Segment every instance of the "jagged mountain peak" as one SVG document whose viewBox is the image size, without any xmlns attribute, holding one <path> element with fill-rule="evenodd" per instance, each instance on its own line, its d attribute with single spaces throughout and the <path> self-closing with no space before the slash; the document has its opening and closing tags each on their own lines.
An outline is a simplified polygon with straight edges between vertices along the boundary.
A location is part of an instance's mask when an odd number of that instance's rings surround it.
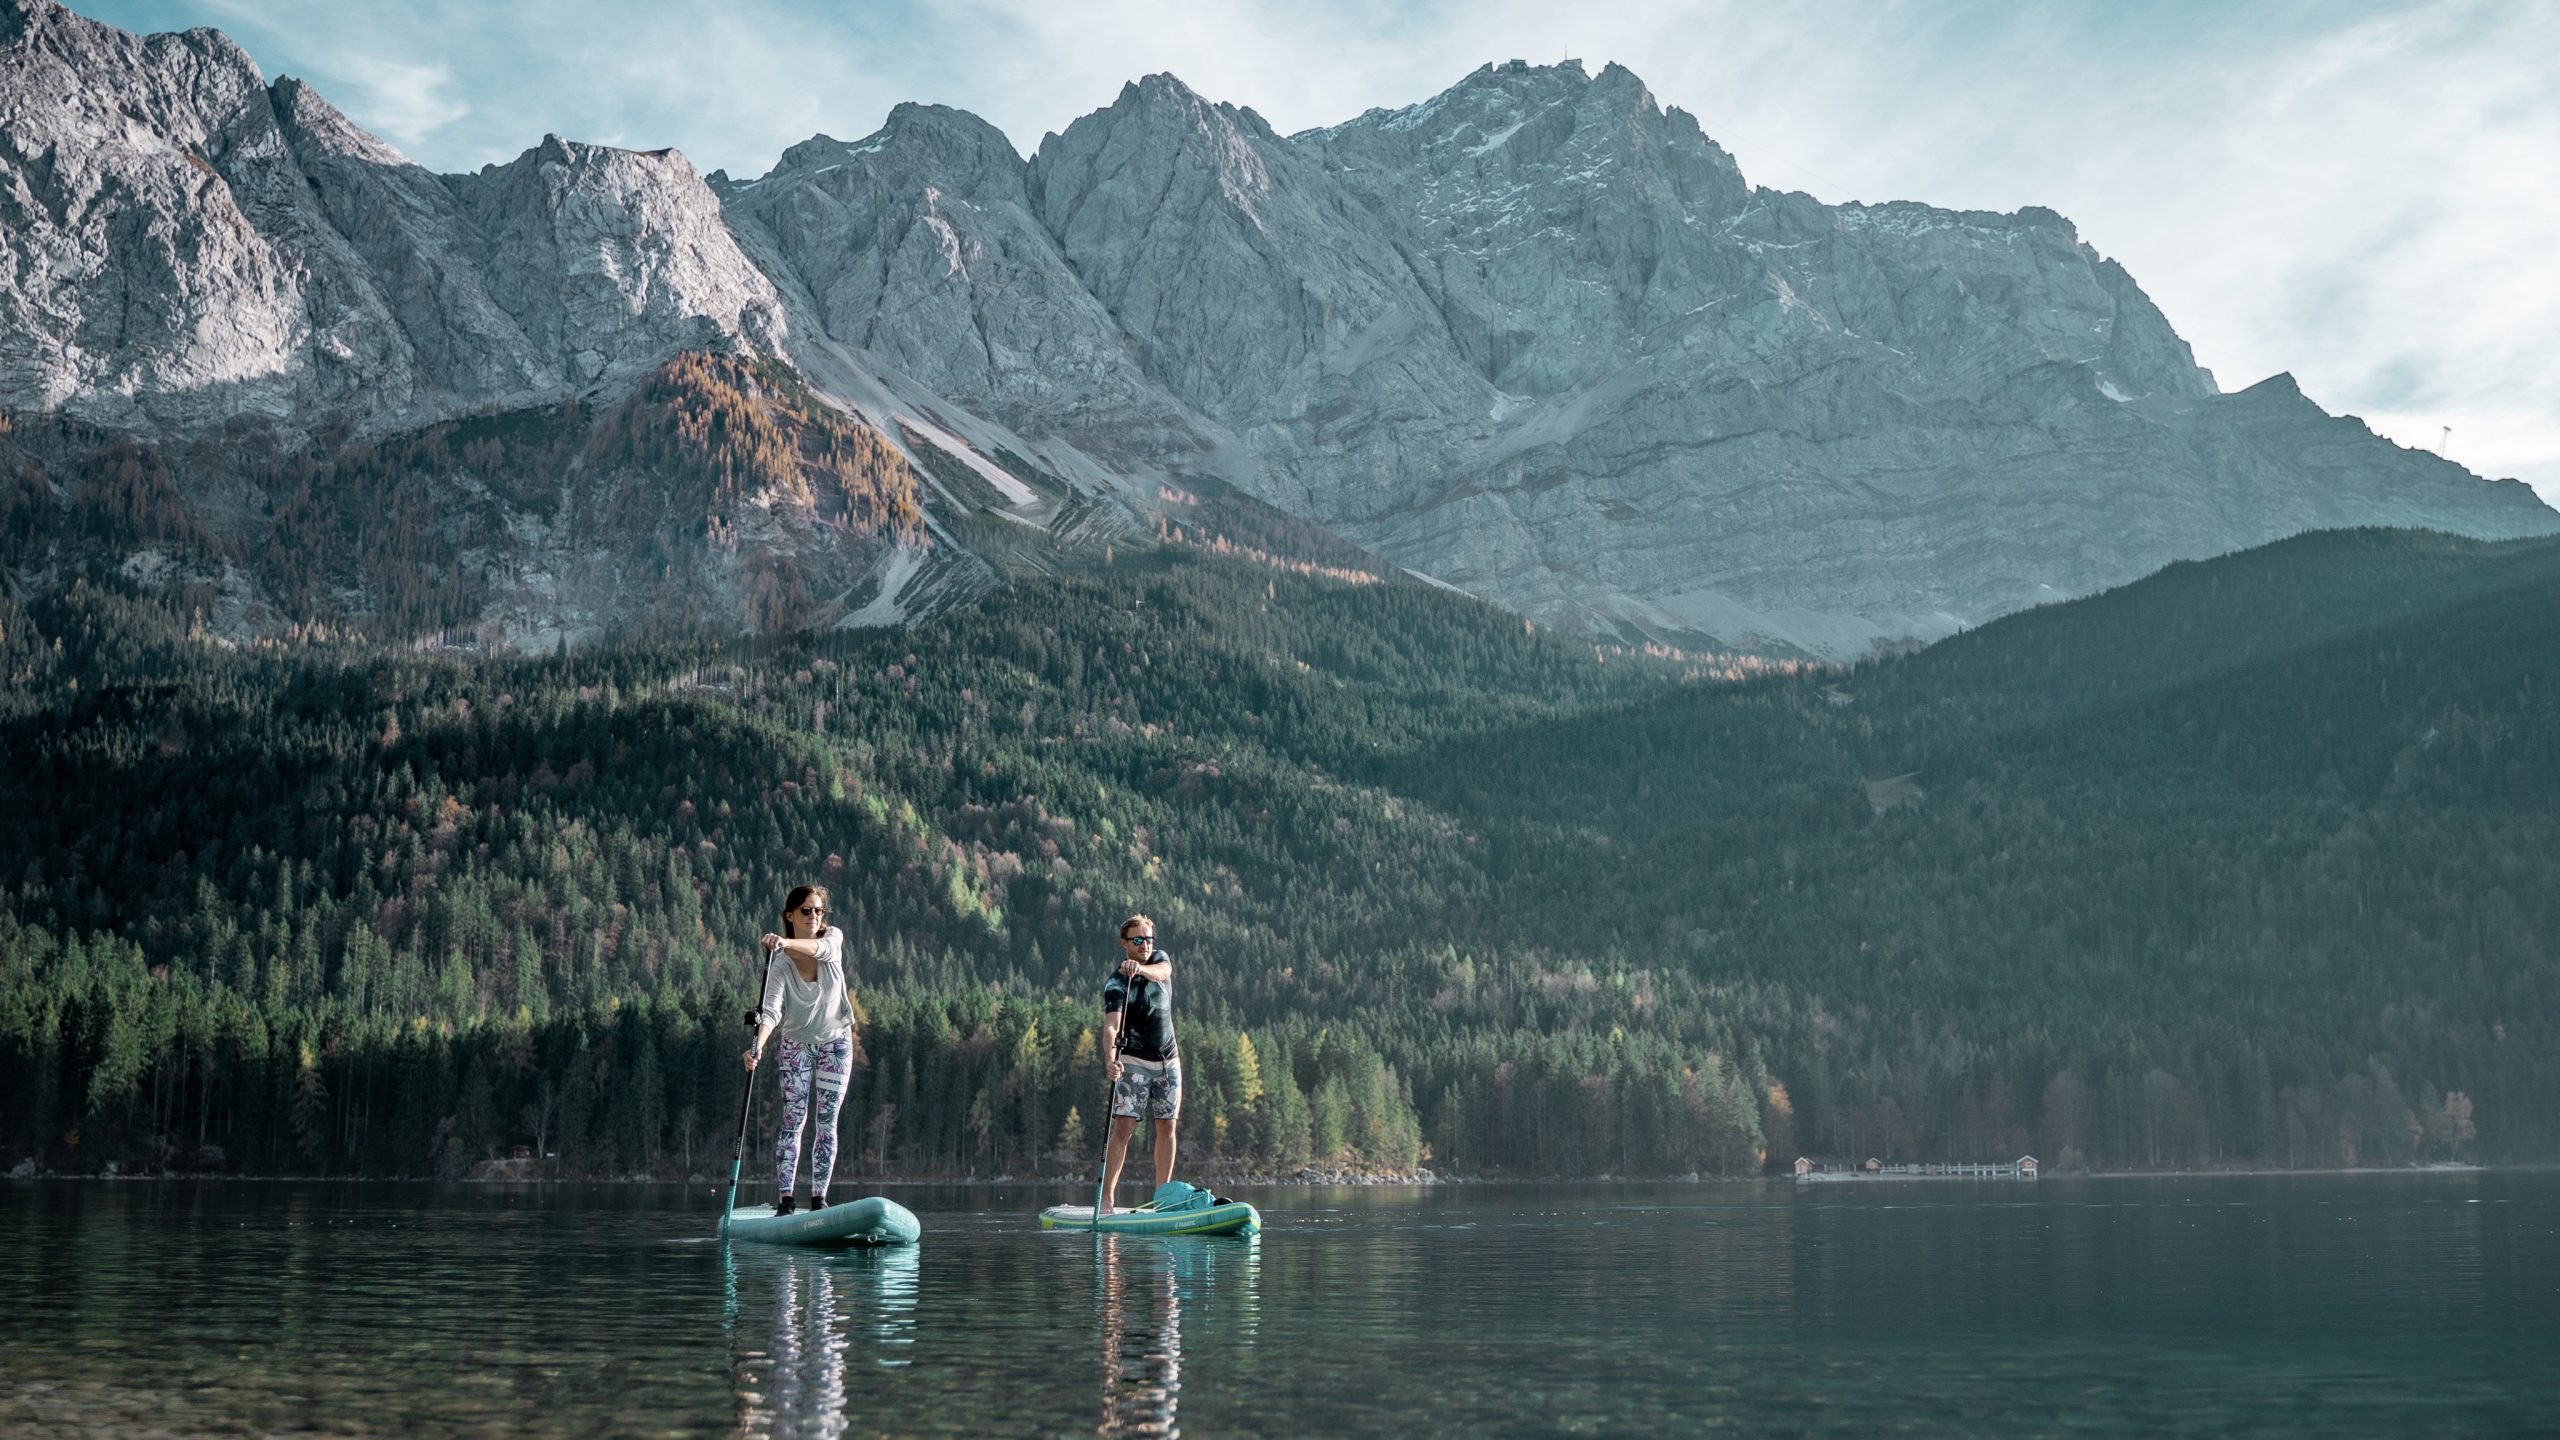
<svg viewBox="0 0 2560 1440">
<path fill-rule="evenodd" d="M 109 122 L 109 135 L 123 129 L 127 142 L 151 151 L 151 139 L 193 141 L 243 123 L 254 130 L 264 117 L 266 80 L 252 58 L 223 32 L 209 28 L 141 36 L 86 17 L 50 0 L 10 0 L 18 8 L 0 23 L 0 94 L 32 96 L 67 88 L 62 106 L 13 112 L 6 122 L 13 137 L 33 141 L 48 129 L 71 125 L 65 137 L 77 141 L 92 134 L 92 125 L 69 121 L 73 112 Z"/>
<path fill-rule="evenodd" d="M 82 42 L 111 36 L 138 42 L 142 37 L 81 15 L 55 0 L 0 0 L 0 46 L 32 45 L 49 36 Z"/>
<path fill-rule="evenodd" d="M 1017 190 L 1024 161 L 1001 130 L 971 112 L 943 105 L 903 102 L 893 108 L 881 128 L 857 141 L 846 141 L 821 133 L 787 148 L 774 168 L 748 185 L 759 186 L 832 174 L 849 165 L 873 172 L 889 169 L 929 174 L 947 186 L 974 193 L 992 179 Z"/>
<path fill-rule="evenodd" d="M 643 150 L 567 139 L 555 133 L 545 133 L 540 143 L 522 152 L 513 161 L 485 163 L 477 175 L 484 176 L 529 166 L 537 168 L 551 166 L 582 170 L 635 169 L 643 173 L 663 174 L 677 179 L 700 178 L 683 152 L 672 147 Z"/>
<path fill-rule="evenodd" d="M 0 406 L 193 434 L 249 413 L 311 432 L 342 416 L 371 429 L 625 393 L 677 349 L 793 355 L 806 376 L 871 414 L 905 421 L 1143 506 L 1160 479 L 1219 478 L 1441 580 L 1539 617 L 1621 634 L 1849 656 L 2313 525 L 2413 522 L 2486 534 L 2533 533 L 2554 519 L 2528 496 L 2386 446 L 2275 382 L 2223 398 L 2132 279 L 2042 206 L 2003 216 L 1751 190 L 1729 155 L 1623 66 L 1488 64 L 1425 101 L 1282 139 L 1253 111 L 1149 74 L 1024 157 L 967 111 L 905 103 L 860 141 L 812 135 L 757 181 L 698 176 L 685 156 L 545 138 L 513 159 L 467 175 L 429 175 L 290 78 L 271 85 L 214 31 L 141 40 L 38 0 L 0 4 Z"/>
<path fill-rule="evenodd" d="M 40 27 L 60 23 L 62 17 L 68 16 L 85 24 L 96 24 L 77 16 L 55 0 L 0 0 L 0 46 L 17 44 L 27 33 Z"/>
<path fill-rule="evenodd" d="M 725 217 L 792 306 L 794 336 L 838 342 L 935 393 L 932 402 L 881 388 L 847 396 L 874 413 L 1002 415 L 1017 435 L 1076 434 L 1061 450 L 1120 462 L 1078 473 L 1108 486 L 1167 452 L 1194 453 L 1223 442 L 1201 437 L 1206 426 L 1145 375 L 1130 340 L 1076 270 L 1026 190 L 1033 169 L 1000 131 L 973 113 L 945 106 L 909 103 L 896 106 L 879 129 L 855 142 L 820 135 L 793 147 L 773 170 L 753 182 L 720 185 Z M 1012 437 L 999 443 L 1034 452 L 1038 446 Z M 836 374 L 820 356 L 812 378 Z M 1075 472 L 1077 461 L 1042 461 Z"/>
<path fill-rule="evenodd" d="M 1018 164 L 1021 158 L 1001 130 L 972 111 L 937 103 L 906 101 L 894 105 L 876 136 L 897 139 L 943 139 L 973 145 L 995 145 L 1012 155 Z"/>
<path fill-rule="evenodd" d="M 827 165 L 839 164 L 850 157 L 876 150 L 882 133 L 854 141 L 843 140 L 822 131 L 786 148 L 773 166 L 760 179 L 769 179 L 785 173 L 803 172 Z"/>
<path fill-rule="evenodd" d="M 1084 285 L 1122 323 L 1154 377 L 1184 402 L 1230 425 L 1266 412 L 1332 404 L 1334 391 L 1358 388 L 1372 401 L 1411 386 L 1460 396 L 1483 386 L 1441 344 L 1425 343 L 1400 367 L 1355 376 L 1397 340 L 1438 332 L 1441 318 L 1384 231 L 1315 154 L 1280 137 L 1252 110 L 1206 100 L 1170 75 L 1154 75 L 1125 86 L 1118 101 L 1043 140 L 1026 182 L 1033 207 Z M 1258 344 L 1238 347 L 1239 330 L 1255 332 Z"/>
<path fill-rule="evenodd" d="M 1480 68 L 1432 98 L 1398 110 L 1372 110 L 1346 123 L 1292 137 L 1384 213 L 1413 209 L 1442 214 L 1516 204 L 1530 187 L 1579 189 L 1597 197 L 1615 193 L 1638 205 L 1667 200 L 1698 220 L 1720 220 L 1741 208 L 1750 192 L 1735 161 L 1684 110 L 1662 110 L 1639 78 L 1614 62 L 1592 77 L 1575 61 L 1542 67 L 1517 61 Z"/>
<path fill-rule="evenodd" d="M 281 76 L 269 87 L 270 103 L 298 149 L 320 146 L 330 153 L 388 167 L 407 167 L 415 164 L 405 154 L 354 123 L 315 89 L 297 77 Z"/>
<path fill-rule="evenodd" d="M 512 161 L 446 180 L 498 270 L 542 278 L 518 294 L 501 287 L 499 298 L 540 351 L 557 354 L 576 383 L 637 377 L 679 347 L 716 345 L 739 338 L 769 353 L 779 353 L 785 328 L 782 303 L 770 279 L 742 253 L 722 217 L 722 201 L 681 152 L 671 149 L 644 151 L 570 141 L 553 133 Z"/>
<path fill-rule="evenodd" d="M 1407 129 L 1429 123 L 1434 115 L 1454 104 L 1462 106 L 1487 96 L 1523 98 L 1546 103 L 1578 97 L 1593 81 L 1580 60 L 1569 59 L 1553 65 L 1539 65 L 1517 58 L 1502 63 L 1486 62 L 1434 96 L 1408 105 L 1373 107 L 1347 121 L 1332 126 L 1312 127 L 1289 136 L 1293 142 L 1317 138 L 1356 127 Z"/>
<path fill-rule="evenodd" d="M 1259 113 L 1249 107 L 1208 98 L 1170 72 L 1157 72 L 1126 83 L 1112 104 L 1072 121 L 1066 130 L 1045 137 L 1039 151 L 1046 154 L 1054 143 L 1083 135 L 1136 133 L 1158 129 L 1193 133 L 1215 146 L 1235 150 L 1282 145 L 1286 143 Z"/>
<path fill-rule="evenodd" d="M 1112 105 L 1078 118 L 1063 131 L 1046 136 L 1030 164 L 1029 189 L 1046 222 L 1074 253 L 1073 234 L 1087 202 L 1098 192 L 1117 200 L 1137 200 L 1116 183 L 1139 171 L 1154 176 L 1157 194 L 1195 172 L 1213 176 L 1217 194 L 1258 228 L 1265 222 L 1257 207 L 1272 189 L 1272 169 L 1298 163 L 1289 146 L 1251 111 L 1207 100 L 1168 72 L 1128 82 Z"/>
<path fill-rule="evenodd" d="M 1112 109 L 1133 106 L 1170 106 L 1192 108 L 1218 108 L 1218 103 L 1208 99 L 1173 73 L 1168 71 L 1151 73 L 1125 83 Z"/>
<path fill-rule="evenodd" d="M 132 75 L 129 84 L 184 83 L 196 78 L 182 72 L 205 67 L 220 71 L 229 82 L 263 88 L 265 80 L 254 60 L 226 33 L 214 27 L 195 27 L 181 31 L 137 34 L 78 13 L 55 0 L 0 0 L 0 52 L 51 50 L 64 62 L 83 67 L 111 58 L 129 69 L 177 69 L 178 75 Z M 190 68 L 176 57 L 191 57 L 198 64 Z"/>
<path fill-rule="evenodd" d="M 770 282 L 736 250 L 712 193 L 682 155 L 581 144 L 553 135 L 512 162 L 463 176 L 435 177 L 356 125 L 305 83 L 287 76 L 270 85 L 245 53 L 216 30 L 138 37 L 47 3 L 20 3 L 12 42 L 0 48 L 0 95 L 45 97 L 50 103 L 6 108 L 0 162 L 0 405 L 62 408 L 111 425 L 180 433 L 257 416 L 303 433 L 340 419 L 368 427 L 483 405 L 532 403 L 642 373 L 678 348 L 742 338 L 771 350 L 783 331 Z"/>
</svg>

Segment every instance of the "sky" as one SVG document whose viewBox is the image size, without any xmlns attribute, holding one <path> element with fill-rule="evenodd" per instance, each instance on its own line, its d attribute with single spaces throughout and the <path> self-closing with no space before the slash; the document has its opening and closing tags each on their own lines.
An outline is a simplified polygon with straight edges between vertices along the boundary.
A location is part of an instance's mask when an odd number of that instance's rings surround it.
<svg viewBox="0 0 2560 1440">
<path fill-rule="evenodd" d="M 1252 107 L 1285 133 L 1427 99 L 1486 61 L 1622 63 L 1734 154 L 1748 180 L 1837 202 L 1901 199 L 1997 211 L 2041 204 L 2072 218 L 2086 242 L 2125 265 L 2228 391 L 2286 370 L 2323 406 L 2490 476 L 2525 478 L 2560 505 L 2560 0 L 1732 0 L 1227 0 L 953 0 L 835 5 L 807 0 L 183 0 L 71 0 L 78 12 L 133 30 L 222 28 L 269 74 L 304 78 L 358 123 L 437 170 L 508 160 L 548 134 L 638 148 L 679 147 L 703 170 L 759 175 L 798 139 L 868 135 L 902 99 L 951 104 L 991 120 L 1025 153 L 1144 74 L 1168 70 L 1210 98 Z"/>
</svg>

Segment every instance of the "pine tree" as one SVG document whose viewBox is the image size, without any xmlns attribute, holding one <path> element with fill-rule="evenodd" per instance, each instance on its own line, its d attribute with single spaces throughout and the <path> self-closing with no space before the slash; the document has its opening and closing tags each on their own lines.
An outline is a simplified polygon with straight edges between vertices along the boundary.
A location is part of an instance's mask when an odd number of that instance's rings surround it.
<svg viewBox="0 0 2560 1440">
<path fill-rule="evenodd" d="M 1251 1108 L 1260 1101 L 1265 1092 L 1260 1061 L 1249 1033 L 1239 1031 L 1237 1039 L 1234 1067 L 1234 1093 L 1237 1103 Z"/>
<path fill-rule="evenodd" d="M 328 1154 L 329 1096 L 318 1067 L 317 1056 L 307 1040 L 299 1048 L 299 1066 L 293 1083 L 289 1122 L 299 1154 L 313 1163 L 326 1165 Z"/>
</svg>

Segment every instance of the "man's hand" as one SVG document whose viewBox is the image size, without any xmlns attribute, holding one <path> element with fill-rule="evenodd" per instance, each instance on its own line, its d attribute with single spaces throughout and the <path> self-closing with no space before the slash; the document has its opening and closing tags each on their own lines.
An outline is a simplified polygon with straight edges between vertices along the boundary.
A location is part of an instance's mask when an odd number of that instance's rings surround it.
<svg viewBox="0 0 2560 1440">
<path fill-rule="evenodd" d="M 1131 977 L 1138 974 L 1140 967 L 1138 961 L 1133 958 L 1124 957 L 1118 966 L 1118 974 L 1123 977 Z"/>
<path fill-rule="evenodd" d="M 1125 1068 L 1123 1061 L 1115 1056 L 1107 1065 L 1107 1077 L 1115 1084 L 1121 1078 Z"/>
</svg>

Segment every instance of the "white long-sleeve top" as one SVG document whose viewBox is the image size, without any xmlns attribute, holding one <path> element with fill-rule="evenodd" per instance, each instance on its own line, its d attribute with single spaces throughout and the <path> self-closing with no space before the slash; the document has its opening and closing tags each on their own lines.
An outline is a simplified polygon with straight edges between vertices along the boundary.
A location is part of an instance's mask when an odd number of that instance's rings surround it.
<svg viewBox="0 0 2560 1440">
<path fill-rule="evenodd" d="M 820 1043 L 848 1030 L 853 1020 L 842 956 L 843 931 L 830 925 L 816 938 L 820 946 L 815 981 L 803 981 L 793 960 L 778 948 L 769 956 L 758 1014 L 760 1024 L 777 1027 L 783 1037 L 804 1045 Z"/>
</svg>

